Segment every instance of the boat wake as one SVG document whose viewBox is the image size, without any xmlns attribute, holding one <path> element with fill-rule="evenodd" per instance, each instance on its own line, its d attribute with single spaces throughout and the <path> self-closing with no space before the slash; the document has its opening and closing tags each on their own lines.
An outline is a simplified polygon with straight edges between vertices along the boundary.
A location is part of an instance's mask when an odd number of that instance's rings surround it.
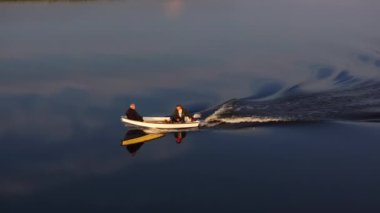
<svg viewBox="0 0 380 213">
<path fill-rule="evenodd" d="M 367 121 L 375 122 L 380 121 L 380 81 L 370 80 L 360 80 L 351 76 L 347 73 L 342 72 L 333 78 L 331 82 L 333 86 L 327 90 L 310 92 L 303 89 L 306 85 L 299 84 L 266 96 L 254 96 L 243 98 L 230 100 L 214 108 L 202 112 L 205 118 L 205 126 L 213 126 L 223 124 L 251 124 L 255 125 L 285 122 L 304 122 L 334 120 Z"/>
</svg>

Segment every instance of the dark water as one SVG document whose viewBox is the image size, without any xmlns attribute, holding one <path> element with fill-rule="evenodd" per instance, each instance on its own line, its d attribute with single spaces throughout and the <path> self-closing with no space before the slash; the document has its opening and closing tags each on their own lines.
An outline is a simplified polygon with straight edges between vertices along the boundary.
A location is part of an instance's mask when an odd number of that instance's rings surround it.
<svg viewBox="0 0 380 213">
<path fill-rule="evenodd" d="M 227 212 L 379 212 L 380 139 L 380 30 L 378 26 L 380 2 L 376 0 L 264 1 L 184 1 L 180 0 L 144 1 L 0 3 L 0 172 L 0 212 Z M 168 115 L 179 102 L 193 112 L 201 112 L 205 121 L 200 131 L 164 134 L 157 139 L 131 146 L 121 146 L 121 142 L 131 129 L 123 126 L 119 119 L 130 102 L 135 102 L 140 113 L 144 115 Z"/>
</svg>

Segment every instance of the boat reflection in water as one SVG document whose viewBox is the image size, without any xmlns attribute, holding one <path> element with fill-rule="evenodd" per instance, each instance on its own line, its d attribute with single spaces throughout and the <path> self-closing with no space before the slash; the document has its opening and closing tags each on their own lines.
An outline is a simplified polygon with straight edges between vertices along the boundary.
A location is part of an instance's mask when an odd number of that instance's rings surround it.
<svg viewBox="0 0 380 213">
<path fill-rule="evenodd" d="M 156 133 L 158 134 L 151 133 L 153 134 L 146 133 L 142 130 L 138 129 L 131 129 L 133 130 L 128 130 L 125 135 L 123 141 L 122 139 L 121 145 L 126 147 L 127 150 L 134 156 L 137 152 L 143 145 L 146 142 L 163 137 L 165 134 Z"/>
<path fill-rule="evenodd" d="M 176 132 L 175 131 L 174 136 L 176 139 L 176 143 L 178 144 L 182 143 L 182 141 L 186 136 L 186 132 Z"/>
<path fill-rule="evenodd" d="M 135 156 L 137 152 L 144 144 L 144 143 L 152 141 L 156 139 L 162 138 L 168 134 L 173 134 L 175 138 L 176 143 L 179 144 L 183 142 L 183 140 L 186 136 L 186 132 L 157 132 L 157 133 L 150 131 L 138 129 L 132 129 L 127 131 L 121 143 L 121 145 L 125 147 L 132 155 L 133 156 Z"/>
</svg>

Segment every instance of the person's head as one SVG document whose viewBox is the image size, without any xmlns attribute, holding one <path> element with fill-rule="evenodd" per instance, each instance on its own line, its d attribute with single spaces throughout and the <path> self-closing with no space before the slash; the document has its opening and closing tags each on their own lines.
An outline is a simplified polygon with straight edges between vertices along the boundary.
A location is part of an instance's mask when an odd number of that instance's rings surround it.
<svg viewBox="0 0 380 213">
<path fill-rule="evenodd" d="M 183 109 L 182 104 L 181 106 L 180 104 L 176 106 L 176 110 L 179 112 L 181 112 Z"/>
<path fill-rule="evenodd" d="M 137 106 L 133 103 L 131 103 L 130 106 L 131 109 L 135 109 L 136 107 Z"/>
</svg>

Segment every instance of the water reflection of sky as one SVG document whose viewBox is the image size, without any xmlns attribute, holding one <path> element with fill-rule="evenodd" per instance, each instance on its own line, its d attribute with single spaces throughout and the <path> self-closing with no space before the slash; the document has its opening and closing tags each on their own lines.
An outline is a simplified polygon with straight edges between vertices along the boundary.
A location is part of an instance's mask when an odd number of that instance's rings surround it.
<svg viewBox="0 0 380 213">
<path fill-rule="evenodd" d="M 1 61 L 2 82 L 1 91 L 12 92 L 46 93 L 73 87 L 111 94 L 133 92 L 147 92 L 160 88 L 189 88 L 208 92 L 217 93 L 225 99 L 249 94 L 250 82 L 255 78 L 271 78 L 286 81 L 301 81 L 310 76 L 307 66 L 311 63 L 325 63 L 340 67 L 353 67 L 352 55 L 363 52 L 373 54 L 374 50 L 368 46 L 379 45 L 375 39 L 380 33 L 377 27 L 378 15 L 374 1 L 335 1 L 309 2 L 290 0 L 285 3 L 259 1 L 221 2 L 206 1 L 199 4 L 187 1 L 137 2 L 91 3 L 86 2 L 74 4 L 61 3 L 53 4 L 8 4 L 2 5 Z M 362 73 L 372 69 L 360 66 Z M 358 19 L 355 14 L 366 13 Z"/>
<path fill-rule="evenodd" d="M 355 154 L 356 142 L 369 134 L 365 127 L 347 126 L 338 134 L 329 129 L 302 129 L 305 133 L 287 129 L 278 136 L 272 129 L 246 133 L 206 132 L 189 134 L 181 145 L 176 145 L 174 137 L 165 137 L 146 145 L 133 161 L 119 143 L 125 130 L 118 120 L 131 100 L 136 102 L 140 112 L 146 115 L 164 115 L 170 113 L 175 104 L 182 103 L 190 107 L 215 105 L 231 98 L 249 96 L 267 85 L 274 85 L 280 88 L 304 81 L 325 80 L 346 69 L 353 75 L 375 76 L 379 73 L 379 1 L 332 0 L 312 1 L 288 0 L 283 2 L 265 1 L 192 1 L 169 0 L 153 1 L 54 3 L 0 3 L 0 117 L 0 138 L 2 147 L 0 153 L 0 205 L 9 211 L 20 204 L 53 207 L 73 203 L 82 208 L 89 205 L 99 206 L 107 193 L 107 208 L 113 205 L 121 209 L 120 203 L 132 204 L 126 209 L 150 211 L 160 204 L 171 204 L 175 211 L 194 202 L 200 203 L 199 209 L 207 209 L 206 198 L 217 196 L 210 202 L 215 205 L 220 201 L 230 199 L 229 194 L 239 194 L 241 199 L 233 202 L 243 204 L 253 197 L 259 202 L 293 196 L 300 199 L 310 189 L 316 193 L 316 200 L 321 199 L 324 192 L 339 196 L 339 177 L 348 185 L 360 184 L 355 178 L 345 177 L 363 172 L 369 175 L 359 179 L 369 183 L 364 188 L 376 183 L 372 178 L 379 174 L 373 165 L 379 162 L 372 150 L 378 148 L 368 135 L 367 148 L 359 152 L 359 161 L 351 168 L 341 166 Z M 341 144 L 318 144 L 329 139 L 323 134 L 336 134 L 332 140 L 339 141 L 347 140 L 353 144 L 349 150 L 339 148 Z M 277 190 L 272 182 L 277 182 L 284 193 L 272 197 L 269 193 Z M 330 167 L 322 167 L 328 164 L 321 156 L 327 156 L 327 160 L 339 160 Z M 309 145 L 300 143 L 308 140 L 307 132 L 314 136 Z M 344 154 L 336 157 L 326 146 Z M 287 159 L 286 149 L 297 157 Z M 349 194 L 363 191 L 348 187 Z M 304 166 L 304 159 L 312 164 L 314 169 Z M 373 202 L 372 196 L 367 200 L 358 202 L 362 204 Z M 353 130 L 351 135 L 345 136 L 345 128 Z M 290 198 L 282 202 L 283 207 L 292 202 Z M 285 169 L 285 180 L 277 179 Z M 289 192 L 291 187 L 296 187 L 296 195 Z M 98 194 L 87 194 L 93 187 Z M 303 200 L 304 205 L 313 201 Z M 159 193 L 168 189 L 168 194 Z"/>
</svg>

